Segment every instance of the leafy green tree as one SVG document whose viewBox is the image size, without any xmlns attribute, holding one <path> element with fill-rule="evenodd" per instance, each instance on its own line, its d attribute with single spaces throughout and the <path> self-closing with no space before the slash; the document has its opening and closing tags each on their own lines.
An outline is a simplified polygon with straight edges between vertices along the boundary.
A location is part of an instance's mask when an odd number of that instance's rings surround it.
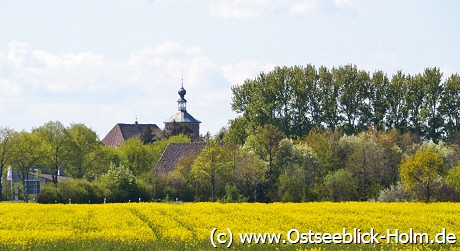
<svg viewBox="0 0 460 251">
<path fill-rule="evenodd" d="M 251 198 L 254 202 L 258 202 L 258 189 L 260 185 L 266 182 L 266 173 L 268 169 L 268 164 L 260 159 L 258 155 L 253 152 L 253 151 L 242 148 L 242 149 L 237 150 L 235 161 L 235 166 L 234 170 L 235 182 L 236 187 L 243 192 L 243 196 Z"/>
<path fill-rule="evenodd" d="M 231 163 L 229 160 L 222 147 L 219 146 L 215 140 L 211 140 L 204 148 L 193 164 L 191 174 L 194 180 L 197 189 L 196 196 L 202 200 L 206 197 L 206 192 L 210 192 L 210 198 L 213 203 L 217 198 L 225 193 L 225 185 L 231 178 Z"/>
<path fill-rule="evenodd" d="M 136 178 L 129 168 L 122 165 L 118 166 L 111 164 L 107 172 L 100 177 L 97 182 L 107 188 L 106 193 L 108 201 L 113 202 L 126 202 L 130 200 L 136 201 L 139 198 L 137 193 Z"/>
<path fill-rule="evenodd" d="M 442 156 L 439 152 L 431 148 L 424 148 L 418 150 L 416 153 L 403 160 L 400 166 L 400 170 L 401 180 L 405 189 L 411 192 L 415 192 L 418 196 L 423 198 L 426 202 L 430 202 L 434 191 L 439 184 L 441 177 L 446 174 L 446 170 Z"/>
<path fill-rule="evenodd" d="M 383 158 L 382 165 L 382 169 L 383 176 L 380 176 L 380 184 L 386 188 L 395 184 L 399 181 L 399 172 L 398 167 L 402 159 L 403 153 L 401 149 L 398 145 L 398 141 L 400 136 L 396 128 L 392 130 L 378 135 L 378 147 L 381 149 Z"/>
<path fill-rule="evenodd" d="M 279 149 L 276 155 L 276 165 L 280 167 L 281 172 L 278 183 L 278 188 L 281 200 L 286 201 L 306 201 L 314 199 L 312 193 L 315 183 L 315 177 L 318 172 L 319 166 L 319 162 L 317 156 L 313 152 L 311 148 L 304 144 L 293 144 L 292 140 L 284 139 L 279 143 Z"/>
<path fill-rule="evenodd" d="M 125 164 L 136 176 L 148 171 L 151 170 L 152 165 L 154 158 L 152 151 L 148 151 L 152 148 L 150 148 L 139 140 L 134 138 L 131 138 L 126 141 L 119 149 L 122 154 L 126 157 L 126 162 Z"/>
<path fill-rule="evenodd" d="M 371 132 L 361 132 L 358 137 L 358 141 L 352 153 L 347 157 L 345 169 L 349 171 L 353 176 L 357 183 L 359 199 L 364 200 L 372 199 L 376 197 L 381 189 L 387 174 L 388 174 L 388 167 L 384 165 L 384 157 L 382 149 L 379 146 L 375 135 Z"/>
<path fill-rule="evenodd" d="M 246 138 L 250 135 L 248 135 L 246 122 L 244 118 L 242 117 L 237 117 L 237 118 L 230 120 L 229 121 L 229 128 L 227 133 L 224 137 L 224 141 L 228 143 L 231 142 L 241 146 L 245 144 Z"/>
<path fill-rule="evenodd" d="M 255 80 L 246 79 L 243 85 L 235 86 L 231 88 L 233 94 L 232 101 L 232 108 L 236 113 L 241 113 L 249 132 L 253 133 L 262 125 L 269 122 L 273 102 L 269 102 L 271 92 L 265 80 L 267 78 L 265 73 L 261 73 Z"/>
<path fill-rule="evenodd" d="M 185 156 L 180 159 L 177 164 L 176 169 L 171 172 L 165 177 L 166 183 L 164 190 L 165 196 L 168 196 L 172 198 L 177 198 L 183 201 L 193 201 L 194 199 L 193 178 L 191 173 L 194 161 L 198 157 L 199 153 L 193 152 Z"/>
<path fill-rule="evenodd" d="M 340 162 L 340 168 L 344 168 L 346 166 L 346 162 L 348 158 L 355 150 L 359 144 L 360 138 L 356 135 L 342 135 L 344 136 L 340 137 L 337 143 L 336 149 L 336 153 L 339 158 Z"/>
<path fill-rule="evenodd" d="M 183 175 L 179 171 L 175 170 L 171 172 L 165 177 L 166 183 L 164 190 L 165 196 L 170 198 L 174 200 L 175 199 L 177 199 L 183 201 L 193 201 L 193 189 L 191 185 Z"/>
<path fill-rule="evenodd" d="M 445 128 L 447 136 L 449 136 L 451 140 L 457 137 L 460 133 L 460 75 L 456 74 L 452 74 L 447 80 L 445 84 L 444 92 L 440 104 L 441 116 L 445 118 Z M 459 142 L 455 142 L 458 144 Z"/>
<path fill-rule="evenodd" d="M 425 149 L 427 148 L 432 149 L 440 154 L 443 160 L 443 162 L 446 168 L 449 169 L 456 165 L 458 163 L 459 157 L 457 153 L 455 152 L 453 147 L 446 144 L 442 141 L 435 143 L 431 141 L 423 141 L 422 143 L 418 144 L 412 144 L 412 146 L 405 151 L 405 155 L 407 156 L 414 155 L 418 150 Z"/>
<path fill-rule="evenodd" d="M 424 136 L 424 130 L 425 128 L 424 123 L 426 115 L 426 111 L 423 110 L 425 105 L 424 100 L 425 92 L 423 76 L 419 74 L 414 77 L 409 77 L 408 87 L 405 99 L 406 99 L 406 108 L 408 112 L 408 117 L 409 127 L 412 132 L 420 136 Z"/>
<path fill-rule="evenodd" d="M 51 166 L 53 183 L 57 184 L 58 180 L 57 179 L 59 168 L 68 165 L 69 157 L 71 149 L 71 139 L 68 131 L 61 122 L 57 121 L 53 122 L 51 121 L 33 130 L 33 132 L 37 134 L 44 143 L 45 149 L 47 149 L 46 160 L 45 162 L 49 168 Z"/>
<path fill-rule="evenodd" d="M 3 170 L 5 170 L 8 160 L 12 146 L 12 139 L 14 131 L 12 129 L 6 128 L 0 128 L 0 178 L 3 177 Z M 0 183 L 0 202 L 3 201 L 3 196 L 2 198 L 3 192 L 3 188 L 1 182 Z"/>
<path fill-rule="evenodd" d="M 369 78 L 366 72 L 359 71 L 355 65 L 345 65 L 347 66 L 332 69 L 333 80 L 337 83 L 340 88 L 339 101 L 340 105 L 339 108 L 339 112 L 345 116 L 345 131 L 349 134 L 353 134 L 357 129 L 356 127 L 361 118 L 360 117 L 367 109 L 366 105 L 363 98 L 366 95 Z"/>
<path fill-rule="evenodd" d="M 308 146 L 312 148 L 313 152 L 315 153 L 318 158 L 320 166 L 319 170 L 316 174 L 317 181 L 322 180 L 322 178 L 330 172 L 334 171 L 339 168 L 340 161 L 338 157 L 333 150 L 333 145 L 326 131 L 316 129 L 312 129 L 306 137 L 305 140 Z"/>
<path fill-rule="evenodd" d="M 432 141 L 437 142 L 441 140 L 444 123 L 443 119 L 441 115 L 440 108 L 441 99 L 445 88 L 442 79 L 442 74 L 439 68 L 426 68 L 422 76 L 423 78 L 423 87 L 425 88 L 424 103 L 425 101 L 424 113 L 427 113 L 422 117 L 426 117 L 425 120 L 426 127 L 425 138 Z"/>
<path fill-rule="evenodd" d="M 277 189 L 276 187 L 276 183 L 281 173 L 281 167 L 278 165 L 273 165 L 274 157 L 278 149 L 279 143 L 285 136 L 278 128 L 270 124 L 266 124 L 260 131 L 260 132 L 256 134 L 254 138 L 256 147 L 254 147 L 255 152 L 258 153 L 262 160 L 268 161 L 268 169 L 267 173 L 268 181 L 267 185 L 264 190 L 271 194 L 267 197 L 274 197 Z"/>
<path fill-rule="evenodd" d="M 387 114 L 388 106 L 388 95 L 390 82 L 386 74 L 381 71 L 377 71 L 373 73 L 371 80 L 371 84 L 369 87 L 369 101 L 370 111 L 372 114 L 370 120 L 375 129 L 380 130 L 384 130 L 385 118 Z"/>
<path fill-rule="evenodd" d="M 398 71 L 397 74 L 393 75 L 391 80 L 389 84 L 387 98 L 388 105 L 388 109 L 386 119 L 386 126 L 389 128 L 396 128 L 402 133 L 407 131 L 408 127 L 408 122 L 407 120 L 409 116 L 408 111 L 409 108 L 407 104 L 408 88 L 410 76 L 404 74 L 400 71 Z"/>
<path fill-rule="evenodd" d="M 287 135 L 299 136 L 303 135 L 310 130 L 311 127 L 316 124 L 321 124 L 321 109 L 319 100 L 317 80 L 317 75 L 315 67 L 309 64 L 305 67 L 296 66 L 288 70 L 290 78 L 288 84 L 292 88 L 292 93 L 286 102 L 289 111 L 286 115 L 286 122 L 289 123 L 289 134 Z"/>
<path fill-rule="evenodd" d="M 327 175 L 324 180 L 323 190 L 322 197 L 323 195 L 323 200 L 339 202 L 337 201 L 354 201 L 358 199 L 357 187 L 357 183 L 354 178 L 352 174 L 348 171 L 343 169 L 339 169 Z"/>
<path fill-rule="evenodd" d="M 324 66 L 319 68 L 318 73 L 318 79 L 317 86 L 319 99 L 321 110 L 321 124 L 316 125 L 317 127 L 321 127 L 323 122 L 329 129 L 333 130 L 341 123 L 342 118 L 338 110 L 338 103 L 339 99 L 340 89 L 339 83 L 333 80 L 333 76 L 331 72 Z"/>
<path fill-rule="evenodd" d="M 47 150 L 44 146 L 45 143 L 43 142 L 37 133 L 31 132 L 22 131 L 20 132 L 15 132 L 12 138 L 12 142 L 11 157 L 9 162 L 12 167 L 14 171 L 18 173 L 20 179 L 23 181 L 27 178 L 27 173 L 35 166 L 45 161 L 43 157 L 47 155 Z"/>
<path fill-rule="evenodd" d="M 283 133 L 276 127 L 270 124 L 266 124 L 256 136 L 256 140 L 257 142 L 264 152 L 265 156 L 262 157 L 267 161 L 268 161 L 269 167 L 270 169 L 272 166 L 273 158 L 277 150 L 279 142 L 285 137 Z"/>
<path fill-rule="evenodd" d="M 460 164 L 459 164 L 449 170 L 447 176 L 446 175 L 446 180 L 448 183 L 450 185 L 457 189 L 459 192 L 460 190 Z"/>
<path fill-rule="evenodd" d="M 71 141 L 70 143 L 69 160 L 69 164 L 66 171 L 71 176 L 75 178 L 83 178 L 87 176 L 89 170 L 94 168 L 93 164 L 94 160 L 93 152 L 97 151 L 100 146 L 101 145 L 95 132 L 83 124 L 73 124 L 67 129 Z"/>
</svg>

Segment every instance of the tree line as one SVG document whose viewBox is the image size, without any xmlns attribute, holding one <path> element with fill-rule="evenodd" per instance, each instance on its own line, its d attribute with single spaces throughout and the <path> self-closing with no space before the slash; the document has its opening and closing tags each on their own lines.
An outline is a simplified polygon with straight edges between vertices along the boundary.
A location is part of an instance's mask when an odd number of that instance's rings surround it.
<svg viewBox="0 0 460 251">
<path fill-rule="evenodd" d="M 204 201 L 243 202 L 358 201 L 404 201 L 409 200 L 432 201 L 460 201 L 460 148 L 455 144 L 425 141 L 419 135 L 409 132 L 401 134 L 396 128 L 384 132 L 373 129 L 347 136 L 342 130 L 313 129 L 304 137 L 290 140 L 279 128 L 267 123 L 255 133 L 249 133 L 242 145 L 234 141 L 231 127 L 222 129 L 215 137 L 206 138 L 207 144 L 200 153 L 192 153 L 179 160 L 175 170 L 165 175 L 156 172 L 154 167 L 169 142 L 191 142 L 187 136 L 177 135 L 150 143 L 143 143 L 141 139 L 131 138 L 118 148 L 104 146 L 97 138 L 92 130 L 81 124 L 73 124 L 67 128 L 58 122 L 50 122 L 29 132 L 16 132 L 6 128 L 0 129 L 0 158 L 4 171 L 8 165 L 22 178 L 36 167 L 43 166 L 56 175 L 55 166 L 62 167 L 73 180 L 63 182 L 42 184 L 42 190 L 37 202 L 46 203 L 92 203 L 142 201 Z M 3 198 L 10 198 L 9 185 L 3 188 Z M 62 136 L 61 140 L 51 139 Z M 3 181 L 6 174 L 2 173 Z"/>
<path fill-rule="evenodd" d="M 148 186 L 155 165 L 169 142 L 190 142 L 190 138 L 181 134 L 177 135 L 170 134 L 167 138 L 154 140 L 146 140 L 146 135 L 142 135 L 137 139 L 131 139 L 125 142 L 123 146 L 116 148 L 104 145 L 93 130 L 83 124 L 78 123 L 65 126 L 60 121 L 51 121 L 29 131 L 16 131 L 10 128 L 0 128 L 0 176 L 3 181 L 0 185 L 0 201 L 11 198 L 10 186 L 6 186 L 6 171 L 10 166 L 19 179 L 19 194 L 22 199 L 24 182 L 34 173 L 38 175 L 45 172 L 51 174 L 52 180 L 49 184 L 42 184 L 41 200 L 63 202 L 73 197 L 73 201 L 83 203 L 90 201 L 94 203 L 103 202 L 104 198 L 112 202 L 120 201 L 137 200 L 141 197 L 147 201 L 151 199 Z M 75 180 L 58 183 L 58 170 L 64 170 L 65 175 Z"/>
<path fill-rule="evenodd" d="M 270 124 L 265 124 L 256 134 L 249 134 L 242 145 L 236 144 L 229 132 L 232 128 L 225 128 L 213 139 L 208 144 L 200 154 L 185 157 L 180 161 L 175 170 L 167 175 L 156 175 L 155 182 L 159 198 L 176 198 L 187 201 L 260 202 L 345 201 L 456 201 L 460 201 L 460 178 L 459 149 L 457 145 L 448 145 L 441 141 L 437 143 L 426 141 L 416 134 L 408 132 L 403 134 L 394 128 L 385 132 L 372 129 L 348 136 L 339 130 L 313 129 L 304 137 L 290 140 L 281 130 Z"/>
<path fill-rule="evenodd" d="M 395 128 L 402 133 L 409 132 L 417 134 L 427 140 L 437 141 L 454 138 L 458 135 L 460 127 L 460 78 L 459 74 L 453 74 L 444 80 L 439 68 L 426 68 L 423 73 L 412 75 L 399 71 L 390 77 L 382 71 L 378 70 L 372 73 L 360 70 L 354 65 L 346 65 L 329 69 L 323 66 L 317 68 L 311 65 L 306 66 L 278 67 L 267 73 L 262 72 L 254 79 L 247 79 L 243 84 L 232 87 L 233 96 L 232 103 L 232 110 L 242 115 L 232 121 L 236 130 L 238 123 L 247 125 L 250 132 L 254 132 L 265 124 L 272 124 L 285 133 L 288 138 L 304 137 L 313 128 L 341 129 L 348 135 L 365 131 L 369 126 L 378 130 L 386 130 Z M 240 131 L 240 142 L 244 141 L 244 132 Z"/>
<path fill-rule="evenodd" d="M 167 145 L 172 142 L 190 142 L 186 128 L 178 128 L 177 135 L 167 135 L 162 139 L 153 139 L 147 131 L 138 138 L 129 139 L 119 148 L 104 146 L 91 129 L 82 124 L 63 125 L 59 122 L 49 122 L 30 131 L 17 132 L 8 128 L 0 128 L 0 177 L 5 178 L 5 170 L 10 165 L 23 181 L 28 173 L 37 167 L 44 167 L 53 175 L 53 182 L 43 186 L 38 201 L 45 203 L 64 203 L 71 199 L 73 203 L 91 203 L 141 201 L 220 201 L 224 202 L 327 201 L 405 201 L 409 200 L 432 201 L 460 201 L 460 153 L 457 124 L 460 83 L 456 73 L 444 81 L 438 68 L 427 68 L 424 73 L 412 76 L 399 72 L 390 79 L 381 71 L 369 74 L 351 65 L 329 69 L 310 66 L 279 67 L 233 88 L 232 108 L 242 115 L 233 119 L 214 136 L 208 134 L 200 139 L 208 142 L 200 153 L 192 153 L 180 159 L 174 171 L 165 175 L 156 172 L 154 168 Z M 61 167 L 74 180 L 57 183 L 57 172 Z M 8 198 L 10 191 L 7 185 L 3 190 L 3 196 Z"/>
</svg>

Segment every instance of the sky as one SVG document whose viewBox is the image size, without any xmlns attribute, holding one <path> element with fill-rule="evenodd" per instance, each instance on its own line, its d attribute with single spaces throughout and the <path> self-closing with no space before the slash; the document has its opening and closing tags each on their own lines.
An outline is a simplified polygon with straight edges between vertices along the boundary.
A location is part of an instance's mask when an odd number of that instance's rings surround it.
<svg viewBox="0 0 460 251">
<path fill-rule="evenodd" d="M 13 1 L 0 1 L 0 127 L 29 131 L 50 121 L 59 121 L 66 126 L 81 122 L 96 132 L 101 140 L 118 123 L 153 123 L 163 128 L 163 122 L 177 111 L 178 90 L 182 83 L 187 92 L 187 111 L 201 122 L 200 133 L 214 135 L 232 119 L 239 115 L 231 110 L 232 86 L 243 84 L 246 79 L 254 79 L 262 72 L 270 72 L 275 66 L 313 65 L 331 68 L 353 63 L 361 70 L 372 72 L 382 70 L 390 76 L 399 71 L 410 74 L 422 73 L 426 67 L 439 67 L 445 78 L 460 71 L 460 14 L 460 1 L 390 0 L 381 1 L 327 0 L 84 0 L 75 1 L 47 0 L 33 1 L 17 0 Z"/>
</svg>

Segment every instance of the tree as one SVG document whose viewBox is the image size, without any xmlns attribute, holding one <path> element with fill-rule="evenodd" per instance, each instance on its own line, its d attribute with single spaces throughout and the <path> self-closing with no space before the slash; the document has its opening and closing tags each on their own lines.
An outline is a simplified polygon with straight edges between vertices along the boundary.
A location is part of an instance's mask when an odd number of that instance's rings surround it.
<svg viewBox="0 0 460 251">
<path fill-rule="evenodd" d="M 235 184 L 243 194 L 248 197 L 252 197 L 253 201 L 256 202 L 258 201 L 258 192 L 257 188 L 266 181 L 266 173 L 268 169 L 267 163 L 261 160 L 258 155 L 253 152 L 253 151 L 242 148 L 242 149 L 237 150 L 234 173 L 235 177 Z"/>
<path fill-rule="evenodd" d="M 352 174 L 357 183 L 359 199 L 363 201 L 375 198 L 385 182 L 386 175 L 389 173 L 388 167 L 384 165 L 384 158 L 383 151 L 378 144 L 377 139 L 371 130 L 367 132 L 363 132 L 358 135 L 358 141 L 351 154 L 347 156 L 345 169 Z"/>
<path fill-rule="evenodd" d="M 328 137 L 326 131 L 321 130 L 317 129 L 312 129 L 306 137 L 305 140 L 308 146 L 311 147 L 313 151 L 316 155 L 319 161 L 320 167 L 316 176 L 321 181 L 323 177 L 329 173 L 338 169 L 339 165 L 339 159 L 336 155 L 333 150 L 333 146 L 331 141 Z"/>
<path fill-rule="evenodd" d="M 437 142 L 441 139 L 443 129 L 443 119 L 441 115 L 440 108 L 440 104 L 443 92 L 445 88 L 442 82 L 442 74 L 439 68 L 426 68 L 422 76 L 423 80 L 423 86 L 425 89 L 424 102 L 425 104 L 424 109 L 424 113 L 426 127 L 425 132 L 425 138 Z"/>
<path fill-rule="evenodd" d="M 231 163 L 224 152 L 223 148 L 218 145 L 216 141 L 210 140 L 204 148 L 193 164 L 191 172 L 197 189 L 202 190 L 195 193 L 198 198 L 203 198 L 203 193 L 210 190 L 210 198 L 213 203 L 218 196 L 224 194 L 225 186 L 226 181 L 231 177 Z"/>
<path fill-rule="evenodd" d="M 361 118 L 367 111 L 367 105 L 364 101 L 367 94 L 367 88 L 369 80 L 368 74 L 362 71 L 358 71 L 356 65 L 345 65 L 347 66 L 332 69 L 333 80 L 337 83 L 340 88 L 339 101 L 340 105 L 339 108 L 339 112 L 345 116 L 346 125 L 345 126 L 345 131 L 349 134 L 353 134 L 356 130 L 357 123 L 364 120 Z"/>
<path fill-rule="evenodd" d="M 31 133 L 24 131 L 19 132 L 15 132 L 12 138 L 12 142 L 11 157 L 9 162 L 12 167 L 14 171 L 18 173 L 20 179 L 23 181 L 27 178 L 27 174 L 29 170 L 40 163 L 45 161 L 44 157 L 47 153 L 45 148 L 44 143 L 40 138 L 38 134 L 33 132 Z"/>
<path fill-rule="evenodd" d="M 153 131 L 153 130 L 150 125 L 147 125 L 147 128 L 141 133 L 140 138 L 144 145 L 145 144 L 152 143 L 156 141 L 157 139 Z"/>
<path fill-rule="evenodd" d="M 148 146 L 143 144 L 140 140 L 133 138 L 129 138 L 119 149 L 120 151 L 126 159 L 127 162 L 125 164 L 136 176 L 148 171 L 151 169 L 153 161 L 153 155 Z"/>
<path fill-rule="evenodd" d="M 443 160 L 442 155 L 432 148 L 423 148 L 418 150 L 415 154 L 410 156 L 403 161 L 400 166 L 400 172 L 401 178 L 404 188 L 408 191 L 415 192 L 419 196 L 424 198 L 425 202 L 429 202 L 432 198 L 433 193 L 439 182 L 441 177 L 447 172 Z M 421 191 L 418 193 L 417 189 Z"/>
<path fill-rule="evenodd" d="M 168 138 L 172 136 L 183 135 L 185 135 L 191 138 L 193 137 L 193 131 L 188 125 L 183 123 L 179 123 L 174 120 L 170 129 L 166 130 L 165 128 L 165 136 Z"/>
<path fill-rule="evenodd" d="M 312 193 L 315 183 L 315 177 L 318 172 L 319 164 L 317 156 L 313 153 L 312 149 L 305 144 L 293 144 L 293 140 L 283 139 L 280 143 L 275 162 L 281 172 L 278 182 L 278 189 L 280 197 L 284 201 L 306 201 L 314 199 Z"/>
<path fill-rule="evenodd" d="M 68 164 L 71 139 L 70 139 L 68 130 L 58 121 L 54 122 L 49 122 L 40 127 L 33 130 L 44 142 L 47 150 L 47 164 L 53 169 L 52 175 L 53 183 L 57 184 L 58 180 L 57 179 L 59 168 L 66 166 Z"/>
<path fill-rule="evenodd" d="M 122 165 L 117 166 L 113 164 L 111 164 L 107 172 L 100 177 L 97 182 L 104 185 L 108 189 L 107 194 L 109 200 L 115 202 L 126 202 L 130 200 L 136 201 L 139 197 L 137 195 L 136 178 L 133 174 L 130 169 Z"/>
<path fill-rule="evenodd" d="M 452 168 L 448 171 L 448 176 L 447 174 L 446 180 L 448 183 L 450 185 L 457 189 L 459 192 L 460 190 L 460 164 Z"/>
<path fill-rule="evenodd" d="M 357 187 L 357 183 L 350 172 L 344 169 L 340 169 L 327 175 L 324 180 L 323 191 L 322 195 L 324 200 L 333 201 L 353 201 L 358 199 Z"/>
<path fill-rule="evenodd" d="M 11 139 L 13 135 L 14 131 L 12 129 L 6 128 L 0 128 L 0 177 L 3 177 L 3 170 L 5 169 L 10 153 L 12 145 Z M 0 202 L 3 201 L 3 191 L 2 182 L 0 182 Z"/>
<path fill-rule="evenodd" d="M 258 144 L 262 147 L 262 149 L 264 152 L 265 156 L 262 157 L 265 158 L 268 162 L 270 170 L 272 167 L 273 158 L 278 147 L 279 142 L 285 137 L 283 133 L 276 127 L 270 124 L 266 124 L 256 136 L 256 140 Z"/>
<path fill-rule="evenodd" d="M 232 120 L 229 120 L 229 128 L 227 133 L 224 137 L 224 141 L 227 142 L 233 142 L 236 144 L 241 146 L 244 145 L 245 141 L 248 136 L 248 134 L 246 126 L 247 126 L 243 117 L 238 117 Z"/>
<path fill-rule="evenodd" d="M 321 110 L 320 117 L 321 115 L 321 122 L 325 124 L 329 129 L 334 130 L 340 123 L 342 119 L 339 113 L 338 109 L 338 105 L 340 89 L 338 82 L 334 81 L 331 72 L 324 66 L 319 68 L 318 73 L 318 81 L 317 86 L 319 94 L 319 99 Z M 323 125 L 319 124 L 318 127 Z"/>
<path fill-rule="evenodd" d="M 292 93 L 287 102 L 287 106 L 289 110 L 288 114 L 286 114 L 286 122 L 289 123 L 289 132 L 288 136 L 292 135 L 294 136 L 302 136 L 311 129 L 315 125 L 319 126 L 321 123 L 321 106 L 319 94 L 319 87 L 317 83 L 317 75 L 315 67 L 309 64 L 305 67 L 296 66 L 288 70 L 289 77 L 289 82 L 286 84 L 291 85 Z"/>
<path fill-rule="evenodd" d="M 406 132 L 408 128 L 408 124 L 407 120 L 409 115 L 408 114 L 408 110 L 409 108 L 407 104 L 408 88 L 410 76 L 407 76 L 400 71 L 398 71 L 396 75 L 393 75 L 390 83 L 389 84 L 387 96 L 388 108 L 386 119 L 386 125 L 389 129 L 393 127 L 398 129 L 402 133 Z"/>
<path fill-rule="evenodd" d="M 390 83 L 386 75 L 381 71 L 377 71 L 372 74 L 370 89 L 369 93 L 369 97 L 370 111 L 372 114 L 370 119 L 375 129 L 380 130 L 384 130 L 384 124 L 386 115 L 388 108 L 388 91 Z"/>
<path fill-rule="evenodd" d="M 94 168 L 93 164 L 95 155 L 91 154 L 99 149 L 100 143 L 95 132 L 83 124 L 72 124 L 68 130 L 68 134 L 71 140 L 70 145 L 71 150 L 69 152 L 69 165 L 67 171 L 72 177 L 77 178 L 82 178 L 87 176 L 89 170 Z"/>
<path fill-rule="evenodd" d="M 422 75 L 419 74 L 414 77 L 408 77 L 408 87 L 405 99 L 406 99 L 406 107 L 408 114 L 408 119 L 410 130 L 417 135 L 424 136 L 424 123 L 426 114 L 423 110 L 425 105 L 424 100 L 425 92 L 426 88 L 424 88 L 424 81 Z"/>
<path fill-rule="evenodd" d="M 460 133 L 460 75 L 456 74 L 452 74 L 446 81 L 443 95 L 440 105 L 441 114 L 445 119 L 445 127 L 446 133 L 452 139 Z"/>
</svg>

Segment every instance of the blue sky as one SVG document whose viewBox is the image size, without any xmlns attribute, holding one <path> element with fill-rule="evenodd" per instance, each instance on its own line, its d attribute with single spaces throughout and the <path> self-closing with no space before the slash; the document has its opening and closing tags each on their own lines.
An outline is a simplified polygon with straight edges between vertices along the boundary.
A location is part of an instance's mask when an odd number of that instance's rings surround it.
<svg viewBox="0 0 460 251">
<path fill-rule="evenodd" d="M 331 67 L 352 63 L 367 71 L 383 70 L 390 76 L 398 70 L 412 74 L 420 73 L 427 67 L 440 67 L 445 77 L 460 72 L 460 34 L 458 30 L 460 1 L 420 1 L 284 0 L 208 0 L 88 0 L 70 1 L 52 0 L 30 1 L 17 0 L 0 2 L 0 127 L 10 127 L 16 130 L 29 130 L 50 121 L 58 120 L 67 126 L 73 123 L 83 123 L 97 132 L 101 140 L 116 123 L 133 123 L 137 117 L 139 123 L 155 123 L 163 129 L 163 122 L 177 111 L 177 93 L 183 76 L 188 111 L 196 118 L 202 121 L 201 132 L 214 134 L 236 115 L 231 109 L 231 86 L 242 84 L 245 79 L 256 77 L 260 71 L 268 72 L 276 66 L 311 65 Z"/>
</svg>

